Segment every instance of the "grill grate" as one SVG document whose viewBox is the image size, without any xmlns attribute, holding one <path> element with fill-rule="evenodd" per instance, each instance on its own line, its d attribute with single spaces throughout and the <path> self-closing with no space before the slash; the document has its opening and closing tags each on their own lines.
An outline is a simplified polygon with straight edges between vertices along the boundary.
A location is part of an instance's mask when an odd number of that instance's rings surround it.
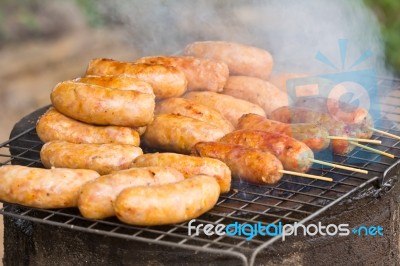
<svg viewBox="0 0 400 266">
<path fill-rule="evenodd" d="M 328 167 L 311 169 L 310 173 L 333 178 L 334 182 L 327 182 L 286 175 L 275 187 L 259 186 L 234 181 L 232 190 L 220 197 L 217 204 L 212 210 L 198 218 L 195 223 L 226 224 L 237 222 L 244 224 L 252 224 L 260 222 L 263 226 L 273 223 L 306 223 L 352 194 L 374 184 L 381 185 L 394 175 L 389 170 L 399 165 L 399 161 L 357 148 L 347 156 L 334 156 L 335 163 L 350 165 L 355 158 L 358 162 L 353 166 L 369 170 L 368 175 Z M 113 218 L 102 220 L 92 220 L 83 218 L 75 208 L 50 210 L 31 208 L 6 203 L 0 213 L 16 218 L 87 232 L 125 239 L 199 251 L 232 256 L 240 260 L 245 264 L 253 263 L 258 253 L 281 237 L 257 236 L 247 242 L 246 236 L 208 236 L 203 233 L 188 235 L 188 222 L 166 226 L 144 227 L 126 225 Z M 37 137 L 34 126 L 37 117 L 47 109 L 43 108 L 31 115 L 30 120 L 23 121 L 25 129 L 4 143 L 0 144 L 0 165 L 9 164 L 17 164 L 35 167 L 43 167 L 40 161 L 39 152 L 43 144 Z M 400 106 L 392 103 L 400 103 L 400 82 L 381 78 L 379 85 L 382 91 L 393 88 L 389 93 L 390 101 L 381 105 L 381 116 L 376 122 L 381 130 L 400 136 Z M 374 148 L 393 154 L 398 158 L 400 154 L 400 141 L 375 133 L 372 138 L 383 141 L 381 145 L 373 145 Z"/>
</svg>

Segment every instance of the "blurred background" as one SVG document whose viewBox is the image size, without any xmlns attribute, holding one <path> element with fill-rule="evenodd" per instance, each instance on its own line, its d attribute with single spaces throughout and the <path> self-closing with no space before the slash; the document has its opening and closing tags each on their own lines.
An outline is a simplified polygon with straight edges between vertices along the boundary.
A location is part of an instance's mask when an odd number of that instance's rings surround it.
<svg viewBox="0 0 400 266">
<path fill-rule="evenodd" d="M 0 0 L 0 123 L 1 127 L 0 140 L 6 140 L 12 127 L 21 117 L 38 108 L 49 103 L 49 94 L 53 86 L 58 82 L 83 75 L 89 59 L 96 57 L 107 57 L 122 60 L 132 60 L 142 55 L 166 52 L 170 53 L 179 52 L 180 46 L 190 41 L 205 39 L 210 36 L 217 39 L 220 34 L 225 39 L 236 41 L 247 41 L 252 37 L 255 45 L 270 45 L 273 53 L 286 55 L 284 50 L 275 50 L 274 43 L 261 36 L 274 36 L 268 39 L 279 39 L 283 32 L 271 34 L 276 26 L 271 20 L 281 21 L 275 9 L 279 8 L 277 1 L 199 1 L 208 5 L 202 4 L 197 1 L 174 1 L 152 0 L 142 5 L 141 1 L 71 0 Z M 375 31 L 370 35 L 384 45 L 382 56 L 386 67 L 395 73 L 400 73 L 400 0 L 360 0 L 356 6 L 346 6 L 345 1 L 336 0 L 340 5 L 327 6 L 328 12 L 320 11 L 327 19 L 326 25 L 341 23 L 325 15 L 332 13 L 350 27 L 349 22 L 336 14 L 347 14 L 346 17 L 353 17 L 354 25 L 372 31 L 377 23 L 365 24 L 365 17 L 373 21 L 379 21 L 378 31 L 381 30 L 381 38 Z M 292 1 L 284 1 L 285 13 L 281 13 L 286 21 L 292 20 L 293 14 L 289 7 L 293 5 L 294 13 L 307 14 L 320 6 L 321 1 L 301 1 L 307 4 L 303 11 Z M 270 17 L 261 27 L 257 15 L 262 7 Z M 305 23 L 303 33 L 320 34 Z M 295 23 L 286 25 L 286 29 L 298 28 L 302 26 Z M 196 29 L 199 24 L 204 25 L 208 35 Z M 242 32 L 240 38 L 233 32 L 238 31 Z M 370 41 L 360 38 L 360 43 Z M 166 49 L 159 49 L 161 43 Z M 314 45 L 312 40 L 307 46 Z M 321 20 L 318 27 L 323 27 Z M 269 3 L 261 6 L 261 2 Z M 363 2 L 367 7 L 365 12 Z M 198 15 L 195 20 L 193 14 Z M 200 10 L 204 11 L 198 16 Z"/>
</svg>

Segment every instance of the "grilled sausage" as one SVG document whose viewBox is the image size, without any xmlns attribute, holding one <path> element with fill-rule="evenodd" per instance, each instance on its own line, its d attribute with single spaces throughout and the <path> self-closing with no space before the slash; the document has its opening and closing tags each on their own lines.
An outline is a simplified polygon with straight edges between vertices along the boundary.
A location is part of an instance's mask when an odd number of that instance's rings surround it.
<svg viewBox="0 0 400 266">
<path fill-rule="evenodd" d="M 225 143 L 235 144 L 270 152 L 276 156 L 281 161 L 284 168 L 288 170 L 299 172 L 307 172 L 313 163 L 309 160 L 314 158 L 313 153 L 309 147 L 303 143 L 285 135 L 272 132 L 252 130 L 240 130 L 229 133 L 219 140 Z"/>
<path fill-rule="evenodd" d="M 361 127 L 354 127 L 354 124 L 350 126 L 340 121 L 338 121 L 329 116 L 329 114 L 314 111 L 310 109 L 304 108 L 282 107 L 277 109 L 271 113 L 271 119 L 282 122 L 287 123 L 315 123 L 324 127 L 328 130 L 329 134 L 333 136 L 354 137 L 359 137 L 363 135 L 364 129 Z M 342 155 L 347 154 L 354 149 L 354 145 L 350 144 L 350 142 L 345 140 L 331 140 L 331 144 L 333 152 Z"/>
<path fill-rule="evenodd" d="M 171 66 L 176 68 L 184 73 L 188 82 L 187 87 L 187 91 L 196 90 L 204 90 L 218 92 L 222 91 L 227 79 L 229 75 L 229 70 L 227 65 L 223 62 L 202 58 L 197 58 L 190 56 L 153 56 L 149 57 L 142 57 L 134 63 L 158 64 L 162 65 Z"/>
<path fill-rule="evenodd" d="M 82 83 L 86 83 L 100 86 L 105 87 L 124 90 L 132 90 L 144 93 L 154 94 L 152 86 L 146 82 L 130 76 L 124 75 L 111 75 L 99 76 L 90 75 L 82 77 L 73 80 L 73 81 Z"/>
<path fill-rule="evenodd" d="M 222 114 L 227 120 L 231 122 L 234 127 L 236 127 L 239 119 L 242 115 L 249 113 L 254 113 L 265 117 L 265 112 L 261 107 L 257 105 L 244 100 L 238 99 L 228 95 L 220 94 L 212 92 L 189 92 L 182 97 L 193 101 L 197 103 L 205 105 L 216 110 Z"/>
<path fill-rule="evenodd" d="M 81 186 L 87 182 L 98 178 L 99 174 L 95 171 L 83 169 L 67 169 L 59 168 L 47 169 L 37 168 L 15 165 L 5 165 L 0 168 L 0 200 L 27 206 L 47 209 L 54 208 L 61 208 L 76 207 Z"/>
<path fill-rule="evenodd" d="M 200 104 L 187 99 L 181 98 L 169 98 L 157 103 L 155 110 L 155 115 L 164 114 L 169 114 L 169 113 L 182 115 L 203 121 L 214 125 L 222 129 L 226 134 L 234 130 L 233 125 L 227 120 L 217 111 L 211 107 Z"/>
<path fill-rule="evenodd" d="M 326 128 L 319 126 L 315 124 L 307 123 L 291 124 L 287 124 L 272 120 L 266 118 L 255 114 L 247 114 L 242 116 L 239 120 L 238 129 L 249 129 L 267 131 L 283 134 L 296 139 L 304 143 L 311 149 L 315 151 L 320 151 L 325 149 L 329 147 L 330 143 L 329 134 Z"/>
<path fill-rule="evenodd" d="M 216 203 L 219 196 L 220 188 L 215 178 L 204 175 L 198 175 L 179 182 L 151 187 L 144 186 L 127 188 L 120 193 L 114 204 L 114 208 L 117 218 L 126 223 L 135 225 L 150 226 L 179 223 L 196 218 L 211 209 Z"/>
<path fill-rule="evenodd" d="M 86 123 L 91 123 L 99 125 L 110 125 L 136 127 L 144 126 L 152 121 L 155 105 L 155 100 L 154 95 L 133 91 L 112 89 L 100 86 L 70 81 L 65 81 L 56 85 L 51 94 L 51 100 L 55 108 L 60 112 L 68 116 Z"/>
<path fill-rule="evenodd" d="M 343 122 L 350 125 L 353 124 L 357 124 L 363 127 L 373 127 L 373 122 L 371 117 L 366 109 L 361 107 L 355 107 L 351 105 L 337 100 L 332 98 L 318 97 L 303 97 L 305 98 L 300 98 L 294 103 L 295 107 L 306 108 L 310 108 L 315 111 L 324 113 L 328 113 L 333 119 Z M 365 138 L 370 138 L 372 135 L 372 131 L 365 131 Z"/>
<path fill-rule="evenodd" d="M 141 148 L 130 145 L 122 144 L 78 144 L 61 141 L 53 141 L 45 144 L 42 148 L 40 153 L 41 161 L 46 168 L 57 167 L 61 168 L 84 169 L 90 169 L 95 171 L 102 175 L 112 173 L 110 172 L 129 168 L 135 158 L 143 153 Z"/>
<path fill-rule="evenodd" d="M 245 76 L 230 76 L 223 90 L 223 94 L 229 95 L 239 99 L 242 99 L 255 104 L 263 108 L 267 116 L 274 110 L 282 106 L 288 106 L 291 102 L 291 101 L 287 94 L 283 92 L 277 88 L 272 84 L 264 80 L 258 78 Z"/>
<path fill-rule="evenodd" d="M 177 182 L 184 179 L 183 175 L 175 169 L 166 167 L 148 167 L 144 168 L 133 168 L 115 172 L 111 174 L 102 176 L 97 179 L 87 183 L 81 189 L 79 196 L 78 206 L 81 213 L 84 217 L 92 219 L 101 219 L 115 215 L 113 205 L 113 203 L 120 192 L 126 188 L 138 186 L 152 186 Z M 143 202 L 148 199 L 143 198 Z"/>
<path fill-rule="evenodd" d="M 214 177 L 217 181 L 220 186 L 221 193 L 229 192 L 231 183 L 231 172 L 227 165 L 222 162 L 221 161 L 209 158 L 200 158 L 192 156 L 185 155 L 173 153 L 149 153 L 142 155 L 138 156 L 133 162 L 132 167 L 136 167 L 159 166 L 166 167 L 168 166 L 176 169 L 182 173 L 186 178 L 193 177 L 191 176 L 202 174 Z"/>
<path fill-rule="evenodd" d="M 204 141 L 213 141 L 218 139 L 225 135 L 225 132 L 220 128 L 208 123 L 188 117 L 174 114 L 162 114 L 155 117 L 154 121 L 149 125 L 147 127 L 146 131 L 142 137 L 144 144 L 150 147 L 166 151 L 176 152 L 185 154 L 189 154 L 191 149 L 197 142 Z"/>
<path fill-rule="evenodd" d="M 249 148 L 239 145 L 217 142 L 198 142 L 192 150 L 192 154 L 197 156 L 214 158 L 220 160 L 228 165 L 232 172 L 233 176 L 247 182 L 258 184 L 264 184 L 272 185 L 276 183 L 281 179 L 282 175 L 283 174 L 278 171 L 283 169 L 282 163 L 271 153 Z"/>
<path fill-rule="evenodd" d="M 120 75 L 122 74 L 130 76 L 149 83 L 153 88 L 154 93 L 158 99 L 172 97 L 177 97 L 183 94 L 187 88 L 187 81 L 184 73 L 176 68 L 169 66 L 161 65 L 139 64 L 117 61 L 110 59 L 94 59 L 90 61 L 86 74 L 87 75 Z"/>
<path fill-rule="evenodd" d="M 231 75 L 239 75 L 252 76 L 267 80 L 272 70 L 273 62 L 271 54 L 265 50 L 250 46 L 231 42 L 213 41 L 205 41 L 203 42 L 195 42 L 186 46 L 185 50 L 185 54 L 203 58 L 207 58 L 225 62 L 228 66 Z"/>
<path fill-rule="evenodd" d="M 47 142 L 55 140 L 62 140 L 74 143 L 99 143 L 97 144 L 105 143 L 128 144 L 130 145 L 139 146 L 140 140 L 138 132 L 128 127 L 104 126 L 95 126 L 80 122 L 70 118 L 60 113 L 52 107 L 45 113 L 41 116 L 36 125 L 36 131 L 39 137 L 43 142 Z"/>
</svg>

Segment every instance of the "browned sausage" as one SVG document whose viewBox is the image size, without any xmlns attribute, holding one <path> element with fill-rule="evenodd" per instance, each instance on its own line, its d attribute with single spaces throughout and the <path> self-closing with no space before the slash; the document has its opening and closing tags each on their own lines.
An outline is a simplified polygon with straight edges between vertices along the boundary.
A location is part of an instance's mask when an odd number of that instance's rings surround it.
<svg viewBox="0 0 400 266">
<path fill-rule="evenodd" d="M 136 167 L 159 166 L 166 167 L 168 166 L 176 169 L 179 171 L 187 178 L 191 177 L 195 175 L 202 174 L 210 176 L 215 177 L 221 189 L 221 193 L 229 192 L 231 183 L 231 172 L 227 165 L 220 161 L 210 158 L 202 158 L 191 156 L 173 153 L 149 153 L 138 156 L 133 162 L 132 167 Z"/>
<path fill-rule="evenodd" d="M 184 179 L 183 175 L 178 171 L 172 168 L 164 167 L 146 167 L 142 168 L 133 168 L 115 172 L 109 175 L 102 176 L 97 179 L 87 183 L 82 188 L 79 197 L 78 206 L 81 213 L 84 217 L 94 219 L 101 219 L 115 215 L 113 205 L 113 203 L 120 192 L 126 188 L 138 186 L 153 186 L 170 183 L 178 182 Z"/>
<path fill-rule="evenodd" d="M 282 164 L 273 154 L 259 150 L 244 147 L 244 146 L 218 142 L 198 142 L 192 150 L 192 154 L 203 157 L 208 157 L 220 160 L 227 164 L 231 170 L 233 176 L 247 182 L 258 184 L 267 184 L 271 185 L 276 183 L 281 179 L 282 175 L 279 170 L 283 169 Z"/>
<path fill-rule="evenodd" d="M 45 144 L 42 148 L 40 153 L 41 161 L 46 168 L 57 167 L 61 168 L 84 169 L 90 169 L 95 171 L 102 175 L 112 173 L 110 172 L 129 168 L 135 158 L 143 153 L 141 148 L 130 145 L 122 144 L 78 144 L 61 141 L 53 141 Z"/>
<path fill-rule="evenodd" d="M 371 117 L 366 109 L 362 107 L 355 107 L 351 105 L 337 100 L 332 98 L 318 97 L 303 97 L 305 98 L 300 98 L 294 103 L 295 107 L 305 108 L 309 108 L 315 111 L 329 114 L 335 120 L 343 122 L 350 125 L 353 124 L 357 124 L 365 128 L 369 127 L 373 127 L 373 122 Z M 371 130 L 365 132 L 366 134 L 363 138 L 370 138 L 372 134 Z"/>
<path fill-rule="evenodd" d="M 234 127 L 236 127 L 239 119 L 242 115 L 249 113 L 254 113 L 265 117 L 265 112 L 261 107 L 257 105 L 244 100 L 238 99 L 234 97 L 228 95 L 220 94 L 212 92 L 190 92 L 182 96 L 185 98 L 200 104 L 205 105 L 216 110 L 222 114 L 227 120 L 231 122 Z"/>
<path fill-rule="evenodd" d="M 39 137 L 43 142 L 47 142 L 55 140 L 62 140 L 74 143 L 108 143 L 127 144 L 137 146 L 140 144 L 140 140 L 138 132 L 128 127 L 106 126 L 95 126 L 80 122 L 70 118 L 60 113 L 52 107 L 42 116 L 41 116 L 36 125 L 36 131 Z"/>
<path fill-rule="evenodd" d="M 204 175 L 198 175 L 179 182 L 151 187 L 144 186 L 127 188 L 120 193 L 114 204 L 114 208 L 117 218 L 126 223 L 135 225 L 150 226 L 179 223 L 196 218 L 211 209 L 216 203 L 219 196 L 220 188 L 215 178 Z"/>
<path fill-rule="evenodd" d="M 91 123 L 99 125 L 110 125 L 136 127 L 144 126 L 152 121 L 155 105 L 155 100 L 154 95 L 130 90 L 118 90 L 89 84 L 70 81 L 65 81 L 56 85 L 51 94 L 51 100 L 55 108 L 60 112 L 68 116 L 86 123 Z"/>
<path fill-rule="evenodd" d="M 307 108 L 281 107 L 271 113 L 271 119 L 286 123 L 315 123 L 322 126 L 326 128 L 331 136 L 356 137 L 360 138 L 368 136 L 370 129 L 363 126 L 362 127 L 363 123 L 358 126 L 357 124 L 346 124 L 340 121 L 333 119 L 328 113 L 317 112 Z M 349 141 L 343 140 L 331 140 L 332 149 L 334 153 L 341 154 L 346 154 L 354 149 L 354 145 L 351 145 Z"/>
<path fill-rule="evenodd" d="M 230 76 L 223 90 L 223 94 L 229 95 L 239 99 L 242 99 L 255 104 L 263 108 L 267 116 L 274 110 L 282 106 L 288 106 L 291 102 L 291 101 L 288 95 L 277 88 L 272 84 L 267 81 L 258 78 L 245 76 Z"/>
<path fill-rule="evenodd" d="M 220 113 L 214 109 L 208 106 L 197 103 L 187 99 L 181 98 L 169 98 L 164 100 L 157 103 L 155 111 L 155 115 L 164 114 L 177 114 L 190 117 L 196 119 L 212 124 L 219 127 L 226 133 L 228 133 L 234 130 L 233 125 Z"/>
<path fill-rule="evenodd" d="M 326 128 L 319 126 L 315 124 L 307 123 L 291 124 L 287 124 L 272 120 L 266 118 L 255 114 L 246 114 L 239 119 L 238 129 L 248 129 L 268 131 L 283 134 L 296 139 L 300 141 L 305 143 L 309 148 L 315 151 L 320 151 L 325 149 L 329 147 L 330 143 L 329 134 Z"/>
<path fill-rule="evenodd" d="M 154 94 L 152 86 L 146 82 L 130 76 L 124 75 L 109 75 L 101 76 L 90 75 L 82 77 L 72 80 L 76 82 L 92 84 L 100 86 L 105 87 L 124 90 L 131 90 L 138 91 L 144 93 Z"/>
<path fill-rule="evenodd" d="M 197 142 L 204 141 L 215 141 L 225 135 L 224 131 L 218 127 L 202 121 L 188 117 L 174 114 L 163 114 L 161 115 L 155 116 L 154 121 L 149 125 L 147 127 L 146 131 L 142 137 L 144 144 L 150 147 L 166 151 L 176 152 L 185 154 L 189 154 L 192 148 Z"/>
<path fill-rule="evenodd" d="M 158 99 L 159 98 L 177 97 L 183 94 L 187 88 L 187 81 L 184 73 L 174 67 L 161 65 L 139 64 L 135 64 L 127 62 L 116 61 L 111 59 L 94 59 L 90 61 L 86 74 L 87 75 L 120 75 L 122 74 L 134 77 L 149 83 L 153 88 L 154 93 Z"/>
<path fill-rule="evenodd" d="M 205 90 L 217 92 L 221 92 L 229 75 L 229 70 L 227 65 L 223 62 L 202 58 L 197 58 L 190 56 L 152 56 L 141 58 L 134 63 L 158 64 L 175 67 L 184 73 L 188 82 L 188 91 L 195 90 Z"/>
<path fill-rule="evenodd" d="M 309 160 L 314 158 L 314 154 L 308 146 L 303 143 L 285 135 L 272 132 L 252 130 L 239 130 L 230 133 L 221 138 L 220 141 L 226 143 L 241 145 L 252 148 L 259 149 L 263 151 L 268 151 L 275 155 L 282 163 L 285 169 L 298 172 L 307 172 L 313 163 Z"/>
<path fill-rule="evenodd" d="M 59 168 L 47 169 L 37 168 L 15 165 L 7 165 L 0 167 L 0 200 L 27 206 L 47 209 L 54 208 L 61 208 L 76 207 L 78 201 L 79 191 L 82 185 L 89 181 L 99 178 L 99 174 L 95 171 L 83 169 L 69 169 Z"/>
<path fill-rule="evenodd" d="M 195 42 L 186 46 L 185 50 L 185 54 L 203 58 L 208 58 L 224 62 L 228 65 L 230 74 L 233 75 L 241 75 L 258 77 L 262 79 L 268 79 L 272 69 L 273 64 L 273 60 L 271 55 L 268 51 L 255 47 L 237 43 L 218 41 L 205 41 L 203 42 Z"/>
</svg>

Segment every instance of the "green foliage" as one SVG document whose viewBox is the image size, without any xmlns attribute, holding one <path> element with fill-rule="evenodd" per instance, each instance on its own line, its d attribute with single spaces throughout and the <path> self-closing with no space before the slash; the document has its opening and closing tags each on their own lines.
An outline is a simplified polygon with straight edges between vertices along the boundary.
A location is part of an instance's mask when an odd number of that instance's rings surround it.
<svg viewBox="0 0 400 266">
<path fill-rule="evenodd" d="M 400 0 L 364 0 L 372 9 L 376 14 L 381 24 L 382 33 L 385 44 L 386 52 L 386 56 L 388 64 L 392 67 L 395 72 L 400 73 Z"/>
<path fill-rule="evenodd" d="M 105 22 L 103 18 L 100 14 L 96 6 L 96 0 L 75 0 L 85 13 L 89 25 L 94 26 L 100 26 L 104 25 Z"/>
</svg>

